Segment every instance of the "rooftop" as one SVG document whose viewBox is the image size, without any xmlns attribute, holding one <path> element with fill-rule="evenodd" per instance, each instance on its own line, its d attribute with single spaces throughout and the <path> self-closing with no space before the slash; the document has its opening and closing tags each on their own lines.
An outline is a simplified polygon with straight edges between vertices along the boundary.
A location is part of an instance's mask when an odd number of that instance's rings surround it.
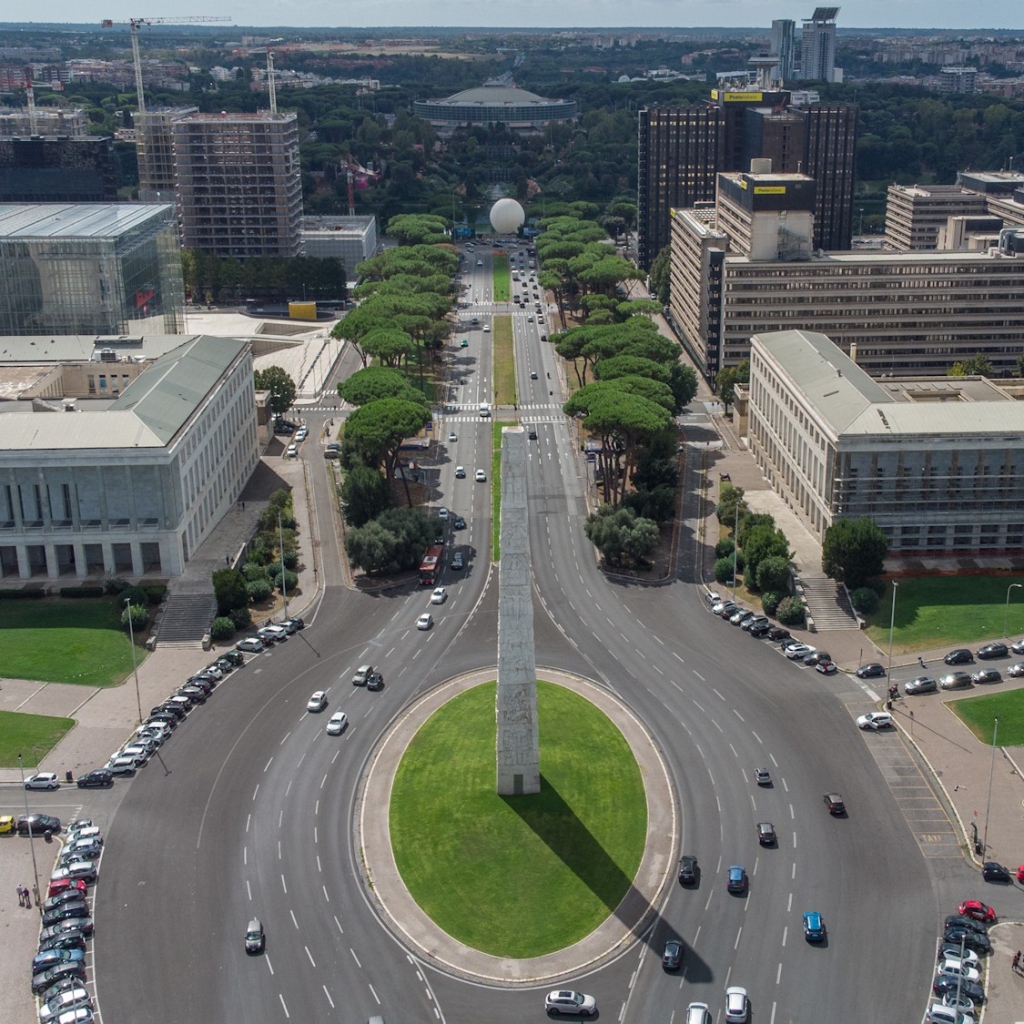
<svg viewBox="0 0 1024 1024">
<path fill-rule="evenodd" d="M 118 362 L 127 359 L 154 359 L 179 347 L 188 340 L 187 336 L 150 334 L 137 336 L 123 335 L 76 335 L 0 336 L 0 366 L 65 363 L 100 361 L 100 353 L 112 350 Z"/>
<path fill-rule="evenodd" d="M 569 101 L 548 99 L 523 89 L 502 85 L 485 85 L 479 87 L 468 89 L 444 99 L 421 101 L 442 105 L 463 105 L 467 104 L 490 105 L 518 105 L 564 103 Z"/>
<path fill-rule="evenodd" d="M 172 204 L 137 204 L 117 203 L 91 204 L 13 203 L 0 205 L 0 238 L 27 240 L 62 238 L 78 238 L 111 239 L 116 238 L 156 218 L 166 219 L 170 224 L 174 209 Z"/>
</svg>

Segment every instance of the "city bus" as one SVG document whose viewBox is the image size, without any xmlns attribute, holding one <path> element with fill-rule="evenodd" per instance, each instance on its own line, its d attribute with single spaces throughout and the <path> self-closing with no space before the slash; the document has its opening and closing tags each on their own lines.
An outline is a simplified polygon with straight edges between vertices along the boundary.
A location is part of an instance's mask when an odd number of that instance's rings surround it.
<svg viewBox="0 0 1024 1024">
<path fill-rule="evenodd" d="M 434 586 L 442 568 L 443 548 L 441 544 L 428 547 L 421 561 L 419 568 L 420 585 L 429 586 Z"/>
</svg>

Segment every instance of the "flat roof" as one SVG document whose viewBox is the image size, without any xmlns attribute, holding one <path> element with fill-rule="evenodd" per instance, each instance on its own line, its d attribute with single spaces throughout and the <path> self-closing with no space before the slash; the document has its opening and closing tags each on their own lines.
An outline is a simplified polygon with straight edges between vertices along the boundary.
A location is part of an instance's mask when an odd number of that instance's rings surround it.
<svg viewBox="0 0 1024 1024">
<path fill-rule="evenodd" d="M 157 217 L 163 218 L 172 223 L 173 204 L 130 204 L 126 203 L 80 204 L 38 203 L 29 204 L 0 204 L 0 239 L 83 238 L 115 238 Z"/>
<path fill-rule="evenodd" d="M 46 335 L 0 336 L 0 365 L 19 365 L 90 362 L 102 364 L 97 355 L 104 350 L 112 350 L 120 360 L 128 356 L 152 360 L 179 347 L 196 335 L 182 335 L 147 334 L 143 335 Z"/>
</svg>

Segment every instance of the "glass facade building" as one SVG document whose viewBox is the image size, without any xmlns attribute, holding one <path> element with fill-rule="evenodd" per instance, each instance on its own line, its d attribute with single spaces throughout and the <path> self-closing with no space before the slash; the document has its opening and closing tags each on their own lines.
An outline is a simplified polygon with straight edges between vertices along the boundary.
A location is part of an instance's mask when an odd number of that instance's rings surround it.
<svg viewBox="0 0 1024 1024">
<path fill-rule="evenodd" d="M 0 335 L 72 334 L 181 333 L 184 328 L 184 288 L 173 205 L 85 204 L 13 204 L 0 208 Z"/>
</svg>

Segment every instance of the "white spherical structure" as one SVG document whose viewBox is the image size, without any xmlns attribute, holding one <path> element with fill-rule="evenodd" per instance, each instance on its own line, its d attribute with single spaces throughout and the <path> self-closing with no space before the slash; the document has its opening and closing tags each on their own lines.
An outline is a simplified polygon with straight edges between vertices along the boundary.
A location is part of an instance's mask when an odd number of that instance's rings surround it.
<svg viewBox="0 0 1024 1024">
<path fill-rule="evenodd" d="M 493 205 L 490 212 L 490 222 L 495 231 L 499 234 L 508 234 L 516 231 L 525 222 L 525 212 L 520 203 L 510 198 L 502 198 Z"/>
</svg>

